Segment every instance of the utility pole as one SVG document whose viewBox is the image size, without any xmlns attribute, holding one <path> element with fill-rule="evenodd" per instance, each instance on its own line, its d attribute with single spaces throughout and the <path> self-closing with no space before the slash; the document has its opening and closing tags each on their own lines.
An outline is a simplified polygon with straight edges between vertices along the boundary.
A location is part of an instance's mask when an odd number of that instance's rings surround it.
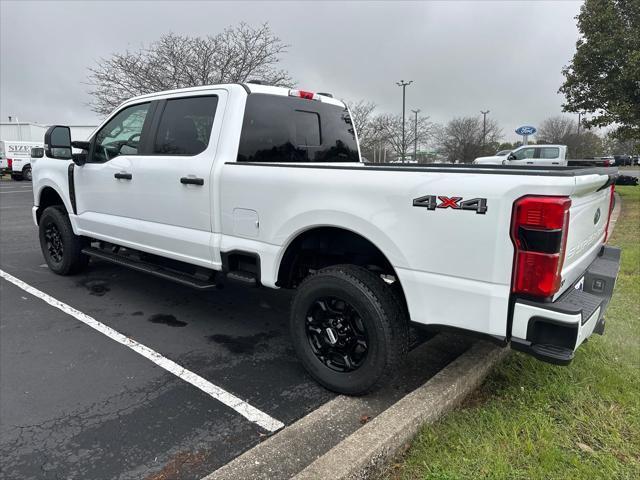
<svg viewBox="0 0 640 480">
<path fill-rule="evenodd" d="M 489 111 L 491 110 L 488 110 L 484 111 L 480 111 L 480 112 L 483 116 L 483 132 L 482 147 L 482 151 L 483 155 L 485 153 L 486 133 L 486 115 L 491 112 Z"/>
<path fill-rule="evenodd" d="M 414 161 L 418 162 L 417 161 L 417 145 L 418 117 L 418 113 L 420 112 L 420 108 L 415 110 L 410 110 L 415 114 L 414 133 Z"/>
<path fill-rule="evenodd" d="M 401 148 L 402 160 L 404 163 L 405 151 L 406 153 L 405 132 L 405 104 L 406 94 L 405 96 L 406 87 L 412 83 L 412 81 L 405 82 L 404 80 L 399 81 L 401 82 L 397 82 L 397 85 L 401 87 L 403 92 L 402 99 L 403 99 L 402 106 L 402 143 Z"/>
</svg>

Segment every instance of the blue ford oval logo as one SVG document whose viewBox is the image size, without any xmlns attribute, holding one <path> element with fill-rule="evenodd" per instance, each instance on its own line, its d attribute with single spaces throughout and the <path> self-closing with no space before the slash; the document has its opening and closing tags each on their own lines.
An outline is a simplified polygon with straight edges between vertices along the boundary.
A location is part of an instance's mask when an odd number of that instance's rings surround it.
<svg viewBox="0 0 640 480">
<path fill-rule="evenodd" d="M 531 126 L 521 126 L 515 130 L 515 133 L 519 135 L 532 135 L 536 133 L 537 131 L 535 127 Z"/>
<path fill-rule="evenodd" d="M 594 225 L 598 223 L 599 220 L 601 215 L 601 211 L 600 208 L 597 208 L 597 209 L 594 216 Z"/>
</svg>

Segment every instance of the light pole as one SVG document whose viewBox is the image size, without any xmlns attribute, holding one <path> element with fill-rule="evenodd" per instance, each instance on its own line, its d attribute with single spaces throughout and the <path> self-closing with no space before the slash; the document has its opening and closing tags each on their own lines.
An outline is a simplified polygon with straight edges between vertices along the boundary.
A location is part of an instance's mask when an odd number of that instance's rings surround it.
<svg viewBox="0 0 640 480">
<path fill-rule="evenodd" d="M 578 137 L 580 134 L 581 122 L 582 112 L 578 112 L 578 120 L 577 131 Z"/>
<path fill-rule="evenodd" d="M 580 129 L 581 131 L 581 121 L 582 117 L 584 114 L 584 112 L 578 112 L 578 116 L 577 135 L 577 144 L 576 153 L 575 151 L 576 158 L 580 158 L 581 144 Z"/>
<path fill-rule="evenodd" d="M 397 82 L 398 86 L 402 87 L 403 94 L 402 96 L 403 100 L 402 109 L 402 143 L 401 148 L 402 160 L 404 163 L 405 151 L 406 153 L 405 134 L 405 104 L 406 94 L 405 96 L 406 87 L 412 83 L 412 81 L 405 82 L 404 80 L 399 81 L 401 82 Z"/>
<path fill-rule="evenodd" d="M 480 111 L 480 112 L 483 116 L 483 131 L 482 150 L 483 155 L 485 151 L 486 135 L 486 115 L 491 112 L 488 110 L 484 111 Z"/>
<path fill-rule="evenodd" d="M 418 162 L 417 161 L 417 144 L 418 116 L 419 111 L 420 113 L 420 108 L 415 110 L 410 110 L 415 114 L 414 133 L 414 161 Z"/>
</svg>

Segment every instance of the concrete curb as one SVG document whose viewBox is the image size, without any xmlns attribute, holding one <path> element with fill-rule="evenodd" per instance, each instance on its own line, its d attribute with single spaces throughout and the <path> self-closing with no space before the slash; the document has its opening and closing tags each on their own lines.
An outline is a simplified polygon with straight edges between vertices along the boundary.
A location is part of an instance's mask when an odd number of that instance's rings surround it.
<svg viewBox="0 0 640 480">
<path fill-rule="evenodd" d="M 431 423 L 456 406 L 471 392 L 477 387 L 496 364 L 508 354 L 509 349 L 499 347 L 483 342 L 479 342 L 422 386 L 406 396 L 316 460 L 294 477 L 297 480 L 321 479 L 327 478 L 328 472 L 333 480 L 350 480 L 370 478 L 380 473 L 389 461 L 401 452 L 406 444 L 412 440 L 424 424 Z"/>
</svg>

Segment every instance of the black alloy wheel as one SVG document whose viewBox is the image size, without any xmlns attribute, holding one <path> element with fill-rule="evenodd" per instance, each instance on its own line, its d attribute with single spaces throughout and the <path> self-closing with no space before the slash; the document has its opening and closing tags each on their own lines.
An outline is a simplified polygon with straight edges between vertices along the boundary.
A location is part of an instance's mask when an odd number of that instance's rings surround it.
<svg viewBox="0 0 640 480">
<path fill-rule="evenodd" d="M 309 308 L 306 319 L 306 328 L 307 338 L 313 352 L 319 360 L 331 369 L 340 372 L 351 372 L 359 368 L 365 360 L 368 352 L 368 337 L 365 325 L 360 315 L 352 305 L 344 300 L 336 297 L 320 297 Z"/>
</svg>

